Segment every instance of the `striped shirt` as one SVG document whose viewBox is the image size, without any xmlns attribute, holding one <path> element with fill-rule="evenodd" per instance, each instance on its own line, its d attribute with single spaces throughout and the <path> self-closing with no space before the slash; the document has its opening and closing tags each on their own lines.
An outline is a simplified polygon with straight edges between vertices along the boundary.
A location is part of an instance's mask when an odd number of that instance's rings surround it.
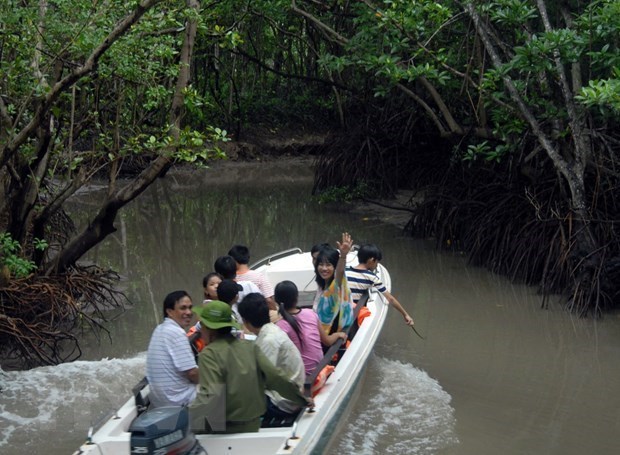
<svg viewBox="0 0 620 455">
<path fill-rule="evenodd" d="M 358 269 L 351 267 L 347 267 L 345 272 L 354 303 L 357 303 L 359 300 L 369 288 L 374 287 L 378 292 L 383 293 L 387 290 L 385 286 L 377 275 L 372 271 L 364 269 Z"/>
<path fill-rule="evenodd" d="M 197 367 L 186 333 L 180 325 L 171 318 L 165 318 L 163 322 L 155 328 L 148 347 L 146 365 L 146 375 L 150 385 L 150 399 L 153 407 L 186 405 L 193 401 L 196 395 L 196 385 L 189 381 L 185 372 Z"/>
</svg>

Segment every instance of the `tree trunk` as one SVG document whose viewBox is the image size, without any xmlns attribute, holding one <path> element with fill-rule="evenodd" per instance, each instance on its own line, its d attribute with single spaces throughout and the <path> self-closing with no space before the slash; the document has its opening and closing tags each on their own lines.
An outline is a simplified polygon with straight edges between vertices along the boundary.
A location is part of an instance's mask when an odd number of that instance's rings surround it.
<svg viewBox="0 0 620 455">
<path fill-rule="evenodd" d="M 9 207 L 9 218 L 7 228 L 13 239 L 23 245 L 30 231 L 35 210 L 39 197 L 40 191 L 39 184 L 47 172 L 50 153 L 51 131 L 51 119 L 48 115 L 46 120 L 38 129 L 37 133 L 36 156 L 32 163 L 25 162 L 19 155 L 14 158 L 18 163 L 20 180 L 12 179 L 14 188 L 8 201 Z"/>
<path fill-rule="evenodd" d="M 522 116 L 528 123 L 532 132 L 546 152 L 557 171 L 564 179 L 570 191 L 570 236 L 568 249 L 571 272 L 574 281 L 572 301 L 578 300 L 578 311 L 582 313 L 590 307 L 596 285 L 592 283 L 594 271 L 593 265 L 598 264 L 597 243 L 590 226 L 591 218 L 586 198 L 585 171 L 587 159 L 591 152 L 585 131 L 587 131 L 583 116 L 577 110 L 564 67 L 556 50 L 554 60 L 558 84 L 562 94 L 564 106 L 568 115 L 568 122 L 573 139 L 569 151 L 560 150 L 559 143 L 547 134 L 519 92 L 508 73 L 502 76 L 504 85 L 517 105 Z M 493 64 L 497 69 L 501 69 L 503 63 L 486 25 L 481 19 L 472 3 L 468 3 L 464 8 L 472 19 L 476 30 Z M 548 17 L 544 0 L 536 0 L 545 30 L 549 32 L 553 29 Z"/>
<path fill-rule="evenodd" d="M 119 210 L 139 195 L 171 166 L 172 162 L 168 154 L 172 154 L 175 150 L 168 150 L 166 154 L 158 157 L 133 181 L 107 198 L 100 208 L 96 216 L 81 233 L 67 244 L 46 267 L 46 274 L 61 273 L 73 266 L 84 254 L 116 230 L 114 223 Z M 170 110 L 170 134 L 174 139 L 173 143 L 178 143 L 183 111 L 183 91 L 189 83 L 191 58 L 196 35 L 197 25 L 196 20 L 190 20 L 186 26 L 183 46 L 180 53 L 179 72 Z M 198 0 L 187 0 L 188 7 L 198 10 L 200 6 Z"/>
</svg>

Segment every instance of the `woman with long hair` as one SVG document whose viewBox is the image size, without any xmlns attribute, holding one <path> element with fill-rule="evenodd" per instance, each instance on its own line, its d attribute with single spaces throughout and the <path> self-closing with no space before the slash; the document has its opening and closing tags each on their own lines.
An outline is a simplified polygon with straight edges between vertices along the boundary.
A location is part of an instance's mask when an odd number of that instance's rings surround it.
<svg viewBox="0 0 620 455">
<path fill-rule="evenodd" d="M 284 331 L 299 350 L 304 363 L 306 375 L 311 374 L 320 362 L 323 356 L 322 344 L 330 347 L 339 337 L 346 341 L 346 333 L 338 332 L 328 335 L 322 330 L 320 322 L 316 313 L 310 309 L 297 307 L 299 293 L 297 287 L 293 282 L 287 280 L 279 283 L 275 286 L 274 297 L 276 302 L 279 306 L 279 312 L 282 317 L 276 324 Z"/>
<path fill-rule="evenodd" d="M 323 330 L 327 334 L 345 330 L 352 325 L 354 318 L 353 306 L 345 272 L 346 258 L 353 245 L 351 236 L 345 231 L 340 242 L 336 242 L 338 248 L 327 247 L 320 250 L 315 263 L 316 282 L 318 287 L 317 296 L 315 300 L 315 308 Z"/>
</svg>

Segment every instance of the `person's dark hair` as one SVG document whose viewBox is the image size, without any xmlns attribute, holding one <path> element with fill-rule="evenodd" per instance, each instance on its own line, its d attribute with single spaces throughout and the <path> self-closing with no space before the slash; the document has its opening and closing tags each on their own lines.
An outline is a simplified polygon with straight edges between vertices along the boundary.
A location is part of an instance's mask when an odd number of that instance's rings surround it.
<svg viewBox="0 0 620 455">
<path fill-rule="evenodd" d="M 232 328 L 231 326 L 228 326 L 213 330 L 217 333 L 218 337 L 223 337 L 227 336 L 231 334 Z"/>
<path fill-rule="evenodd" d="M 217 292 L 218 299 L 226 303 L 230 304 L 233 300 L 238 294 L 241 286 L 235 281 L 229 279 L 225 279 L 218 285 Z"/>
<path fill-rule="evenodd" d="M 229 250 L 228 255 L 232 257 L 237 263 L 242 264 L 248 264 L 250 259 L 250 252 L 248 247 L 243 245 L 235 245 Z"/>
<path fill-rule="evenodd" d="M 228 255 L 226 256 L 221 256 L 217 258 L 214 264 L 214 268 L 216 272 L 220 274 L 224 279 L 234 279 L 236 276 L 236 264 L 235 259 Z"/>
<path fill-rule="evenodd" d="M 372 244 L 363 244 L 359 249 L 357 255 L 358 260 L 360 264 L 364 263 L 370 259 L 374 258 L 378 261 L 382 261 L 382 253 L 380 249 L 376 245 Z"/>
<path fill-rule="evenodd" d="M 279 307 L 279 313 L 291 326 L 297 335 L 301 345 L 303 346 L 303 340 L 301 330 L 295 316 L 289 313 L 288 310 L 295 309 L 298 301 L 298 287 L 291 281 L 286 280 L 277 284 L 274 290 L 274 298 Z"/>
<path fill-rule="evenodd" d="M 328 243 L 320 243 L 312 246 L 310 251 L 311 255 L 325 248 L 329 248 L 332 246 Z"/>
<path fill-rule="evenodd" d="M 220 279 L 224 279 L 223 278 L 219 273 L 215 272 L 211 272 L 204 276 L 202 283 L 203 288 L 206 288 L 208 285 L 209 280 L 213 277 L 219 277 Z"/>
<path fill-rule="evenodd" d="M 179 290 L 169 293 L 165 298 L 163 304 L 163 313 L 164 319 L 168 317 L 167 312 L 168 308 L 174 310 L 176 303 L 181 299 L 185 297 L 190 297 L 191 298 L 187 292 L 183 290 Z"/>
<path fill-rule="evenodd" d="M 322 289 L 326 289 L 330 285 L 334 278 L 335 273 L 327 282 L 319 275 L 318 271 L 318 267 L 320 263 L 324 262 L 328 262 L 332 264 L 336 269 L 340 255 L 339 251 L 332 247 L 324 248 L 320 250 L 314 267 L 316 276 L 315 280 L 318 286 Z"/>
<path fill-rule="evenodd" d="M 238 305 L 238 310 L 243 320 L 248 322 L 257 328 L 259 328 L 270 322 L 269 309 L 267 302 L 263 295 L 259 293 L 250 293 L 244 297 L 242 301 Z"/>
</svg>

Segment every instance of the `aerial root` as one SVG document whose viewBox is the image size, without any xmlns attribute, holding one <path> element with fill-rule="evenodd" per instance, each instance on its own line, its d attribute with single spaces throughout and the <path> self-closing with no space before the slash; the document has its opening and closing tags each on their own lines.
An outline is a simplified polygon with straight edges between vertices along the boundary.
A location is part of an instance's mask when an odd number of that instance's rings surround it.
<svg viewBox="0 0 620 455">
<path fill-rule="evenodd" d="M 42 276 L 33 276 L 13 280 L 0 289 L 0 341 L 3 357 L 21 367 L 27 367 L 44 364 L 55 364 L 80 358 L 81 352 L 75 330 L 85 324 L 97 334 L 107 330 L 102 325 L 108 310 L 120 307 L 123 294 L 114 287 L 119 278 L 117 274 L 94 267 L 77 267 L 65 274 L 46 277 Z"/>
</svg>

